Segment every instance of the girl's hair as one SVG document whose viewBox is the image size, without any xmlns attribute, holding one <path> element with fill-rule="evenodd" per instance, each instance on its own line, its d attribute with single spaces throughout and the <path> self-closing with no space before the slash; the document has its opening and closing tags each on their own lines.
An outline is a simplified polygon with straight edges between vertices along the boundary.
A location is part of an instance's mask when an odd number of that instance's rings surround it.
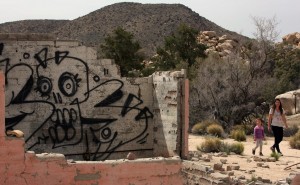
<svg viewBox="0 0 300 185">
<path fill-rule="evenodd" d="M 278 101 L 280 102 L 279 108 L 280 112 L 280 114 L 283 114 L 283 110 L 281 101 L 279 100 L 281 99 L 276 98 L 272 106 L 273 111 L 273 115 L 276 108 L 276 106 L 275 102 Z"/>
<path fill-rule="evenodd" d="M 262 118 L 256 118 L 256 120 L 260 120 L 260 121 L 263 125 L 264 122 Z"/>
</svg>

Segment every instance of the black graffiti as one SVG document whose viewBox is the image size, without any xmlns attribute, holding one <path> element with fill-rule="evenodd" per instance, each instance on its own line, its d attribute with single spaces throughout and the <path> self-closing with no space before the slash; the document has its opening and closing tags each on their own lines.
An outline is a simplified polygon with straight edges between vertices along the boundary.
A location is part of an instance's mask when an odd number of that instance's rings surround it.
<svg viewBox="0 0 300 185">
<path fill-rule="evenodd" d="M 29 114 L 31 113 L 20 112 L 21 114 L 17 116 L 9 118 L 5 118 L 5 122 L 6 130 L 13 130 L 13 127 L 23 120 L 28 114 Z"/>
<path fill-rule="evenodd" d="M 30 54 L 28 53 L 24 53 L 23 56 L 24 59 L 29 59 L 30 58 Z"/>
<path fill-rule="evenodd" d="M 38 148 L 40 144 L 45 144 L 50 145 L 52 150 L 78 145 L 85 145 L 85 149 L 81 151 L 76 151 L 77 155 L 82 155 L 84 160 L 105 160 L 112 154 L 116 152 L 120 152 L 119 148 L 131 142 L 135 142 L 141 145 L 145 144 L 149 135 L 148 131 L 149 120 L 154 117 L 148 107 L 142 107 L 143 101 L 135 95 L 130 93 L 125 98 L 123 90 L 124 83 L 118 79 L 111 79 L 102 81 L 98 75 L 93 76 L 93 81 L 99 84 L 90 89 L 90 85 L 89 80 L 90 70 L 86 62 L 78 58 L 70 56 L 70 51 L 55 51 L 54 57 L 50 57 L 48 48 L 43 48 L 32 56 L 38 65 L 31 65 L 19 62 L 12 65 L 9 58 L 1 60 L 0 63 L 4 63 L 5 69 L 6 85 L 12 89 L 10 102 L 6 105 L 8 109 L 13 109 L 14 106 L 25 105 L 33 108 L 29 111 L 20 110 L 18 114 L 10 117 L 6 117 L 6 129 L 13 129 L 18 126 L 24 124 L 23 121 L 29 117 L 39 117 L 40 119 L 35 125 L 33 130 L 26 137 L 25 141 L 28 146 L 27 148 L 34 150 Z M 94 117 L 94 114 L 90 117 L 83 116 L 81 108 L 84 104 L 96 110 L 104 108 L 112 108 L 120 111 L 121 117 L 125 117 L 129 112 L 134 111 L 138 112 L 133 118 L 139 125 L 140 130 L 129 137 L 123 137 L 119 140 L 120 134 L 114 125 L 119 124 L 117 115 L 113 115 L 109 118 Z M 20 69 L 29 71 L 23 85 L 19 85 L 16 91 L 11 85 L 7 74 L 14 73 Z M 106 87 L 112 85 L 114 90 L 104 98 L 100 98 L 98 102 L 89 102 L 91 94 Z M 22 57 L 25 59 L 30 59 L 30 54 L 25 52 Z M 0 47 L 0 54 L 5 53 L 3 44 L 1 42 Z M 126 99 L 123 105 L 120 103 L 122 99 Z M 76 68 L 70 68 L 67 66 L 76 66 Z M 107 74 L 109 69 L 104 69 Z M 43 106 L 43 110 L 38 109 Z M 65 70 L 56 70 L 56 68 L 61 69 Z M 41 112 L 46 110 L 48 112 Z M 139 150 L 146 150 L 142 148 Z M 35 93 L 35 95 L 29 96 Z"/>
<path fill-rule="evenodd" d="M 95 82 L 99 82 L 100 81 L 100 77 L 97 75 L 96 74 L 93 78 L 93 79 Z"/>
<path fill-rule="evenodd" d="M 64 108 L 63 110 L 57 108 L 55 112 L 57 120 L 51 120 L 56 123 L 55 124 L 55 125 L 49 127 L 49 133 L 50 137 L 54 144 L 55 143 L 61 143 L 65 141 L 69 141 L 73 139 L 74 138 L 76 134 L 76 130 L 74 127 L 73 122 L 76 121 L 78 116 L 76 111 L 73 109 L 67 110 L 69 109 Z M 59 136 L 59 134 L 60 130 L 61 132 Z"/>
<path fill-rule="evenodd" d="M 4 44 L 2 43 L 0 43 L 0 54 L 1 56 L 4 48 Z"/>
<path fill-rule="evenodd" d="M 47 62 L 46 64 L 48 52 L 48 48 L 45 48 L 43 49 L 36 54 L 35 53 L 34 57 L 39 64 L 45 68 L 47 67 Z"/>
<path fill-rule="evenodd" d="M 79 82 L 82 80 L 79 78 L 78 79 L 78 74 L 74 74 L 67 72 L 66 72 L 62 74 L 59 79 L 58 84 L 60 90 L 64 95 L 69 97 L 75 95 L 76 91 L 77 93 L 77 87 L 79 86 Z"/>
<path fill-rule="evenodd" d="M 49 93 L 51 92 L 52 88 L 52 83 L 50 79 L 46 77 L 40 76 L 37 80 L 37 87 L 34 89 L 37 91 L 41 94 L 42 97 L 46 97 L 45 96 L 49 97 Z"/>
</svg>

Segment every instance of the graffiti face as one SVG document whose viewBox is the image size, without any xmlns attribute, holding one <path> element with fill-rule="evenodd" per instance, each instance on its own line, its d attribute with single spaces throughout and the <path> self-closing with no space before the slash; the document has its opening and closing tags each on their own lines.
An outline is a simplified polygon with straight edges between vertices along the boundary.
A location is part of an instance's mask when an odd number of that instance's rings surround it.
<svg viewBox="0 0 300 185">
<path fill-rule="evenodd" d="M 106 160 L 111 154 L 128 150 L 126 146 L 135 146 L 134 150 L 144 150 L 143 145 L 148 142 L 149 119 L 154 117 L 147 107 L 142 107 L 143 101 L 137 96 L 131 93 L 124 93 L 122 89 L 124 85 L 123 81 L 116 79 L 110 79 L 102 80 L 95 72 L 90 70 L 86 62 L 78 58 L 70 56 L 68 51 L 55 51 L 54 57 L 48 58 L 48 48 L 44 48 L 34 55 L 25 52 L 22 59 L 16 60 L 10 63 L 10 58 L 0 60 L 0 64 L 6 64 L 1 66 L 5 69 L 7 91 L 6 120 L 6 129 L 18 129 L 25 130 L 25 141 L 28 149 L 40 152 L 58 152 L 67 155 L 81 155 L 84 160 Z M 23 71 L 24 75 L 18 75 L 18 71 Z M 20 62 L 25 59 L 27 62 Z"/>
<path fill-rule="evenodd" d="M 72 58 L 66 58 L 57 64 L 54 59 L 47 61 L 46 66 L 41 66 L 43 65 L 38 66 L 37 71 L 38 78 L 37 79 L 36 91 L 40 94 L 41 97 L 46 97 L 47 100 L 56 104 L 71 104 L 75 100 L 79 102 L 85 101 L 88 97 L 84 93 L 88 91 L 88 72 L 87 74 L 88 69 L 86 65 L 82 61 Z M 57 73 L 53 74 L 53 72 L 54 71 Z"/>
</svg>

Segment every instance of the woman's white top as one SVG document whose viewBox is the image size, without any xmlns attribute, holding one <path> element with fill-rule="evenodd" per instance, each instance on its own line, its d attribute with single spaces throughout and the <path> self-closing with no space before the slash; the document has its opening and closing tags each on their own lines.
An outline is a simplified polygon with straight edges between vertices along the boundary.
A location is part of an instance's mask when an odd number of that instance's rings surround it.
<svg viewBox="0 0 300 185">
<path fill-rule="evenodd" d="M 284 121 L 283 121 L 281 113 L 275 109 L 274 114 L 273 112 L 273 108 L 271 108 L 269 114 L 272 114 L 272 120 L 271 125 L 274 126 L 283 127 L 284 125 Z M 284 110 L 283 109 L 283 114 L 285 114 Z"/>
</svg>

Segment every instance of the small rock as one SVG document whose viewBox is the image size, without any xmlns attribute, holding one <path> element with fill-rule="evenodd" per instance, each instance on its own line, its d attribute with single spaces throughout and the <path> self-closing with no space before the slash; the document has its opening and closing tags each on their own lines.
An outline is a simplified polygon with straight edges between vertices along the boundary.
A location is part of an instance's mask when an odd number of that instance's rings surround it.
<svg viewBox="0 0 300 185">
<path fill-rule="evenodd" d="M 240 169 L 240 166 L 238 165 L 230 165 L 228 166 L 227 167 L 227 171 L 238 170 Z"/>
<path fill-rule="evenodd" d="M 268 183 L 271 184 L 272 182 L 270 179 L 262 178 L 262 182 L 264 183 Z"/>
<path fill-rule="evenodd" d="M 254 173 L 256 171 L 252 169 L 252 170 L 247 171 L 250 173 Z"/>
<path fill-rule="evenodd" d="M 242 178 L 242 180 L 245 179 L 246 179 L 244 175 L 240 175 L 242 176 L 236 177 L 241 180 Z"/>
<path fill-rule="evenodd" d="M 199 161 L 199 159 L 195 157 L 193 157 L 192 156 L 191 161 Z"/>
<path fill-rule="evenodd" d="M 234 171 L 231 171 L 229 172 L 228 173 L 229 176 L 234 176 Z"/>
<path fill-rule="evenodd" d="M 226 164 L 227 163 L 227 159 L 220 159 L 220 161 L 222 164 Z"/>
<path fill-rule="evenodd" d="M 258 157 L 259 156 L 254 156 L 253 159 L 254 161 L 259 162 L 263 161 L 262 158 Z"/>
<path fill-rule="evenodd" d="M 136 159 L 136 155 L 134 153 L 130 152 L 127 154 L 127 159 L 130 160 L 135 160 Z"/>
<path fill-rule="evenodd" d="M 216 163 L 215 165 L 214 163 L 213 169 L 215 170 L 222 171 L 222 165 L 224 164 L 220 163 Z"/>
<path fill-rule="evenodd" d="M 260 167 L 265 168 L 270 168 L 269 165 L 265 164 L 264 164 Z"/>
<path fill-rule="evenodd" d="M 263 163 L 259 163 L 261 162 L 257 163 L 258 168 L 259 167 L 261 167 L 265 164 Z"/>
</svg>

